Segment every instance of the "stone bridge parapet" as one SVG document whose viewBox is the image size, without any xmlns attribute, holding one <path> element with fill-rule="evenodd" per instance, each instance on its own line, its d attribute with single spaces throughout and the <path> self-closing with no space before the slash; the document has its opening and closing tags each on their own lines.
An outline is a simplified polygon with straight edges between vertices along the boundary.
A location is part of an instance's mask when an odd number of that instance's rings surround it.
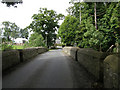
<svg viewBox="0 0 120 90">
<path fill-rule="evenodd" d="M 120 88 L 120 69 L 119 71 L 120 63 L 120 52 L 119 54 L 117 53 L 116 53 L 112 54 L 114 53 L 99 52 L 94 50 L 90 48 L 86 48 L 70 47 L 65 47 L 64 46 L 63 51 L 69 55 L 81 65 L 93 76 L 94 76 L 95 80 L 102 83 L 104 88 Z"/>
<path fill-rule="evenodd" d="M 38 55 L 39 54 L 43 53 L 47 51 L 48 51 L 48 49 L 43 47 L 36 47 L 34 48 L 19 49 L 15 50 L 2 51 L 2 69 L 3 71 L 10 68 L 11 67 L 15 65 L 28 60 Z"/>
</svg>

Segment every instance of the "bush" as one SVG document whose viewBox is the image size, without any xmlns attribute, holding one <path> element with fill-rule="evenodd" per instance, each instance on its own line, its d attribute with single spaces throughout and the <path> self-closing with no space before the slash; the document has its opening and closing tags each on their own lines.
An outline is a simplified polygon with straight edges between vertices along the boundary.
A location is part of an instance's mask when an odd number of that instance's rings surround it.
<svg viewBox="0 0 120 90">
<path fill-rule="evenodd" d="M 2 48 L 0 49 L 5 50 L 12 50 L 13 49 L 13 45 L 9 45 L 5 43 L 2 43 L 1 46 Z"/>
<path fill-rule="evenodd" d="M 44 39 L 42 35 L 37 33 L 35 33 L 31 34 L 31 37 L 29 38 L 29 42 L 26 42 L 24 45 L 25 49 L 27 47 L 40 47 L 40 46 L 44 47 L 45 45 Z"/>
</svg>

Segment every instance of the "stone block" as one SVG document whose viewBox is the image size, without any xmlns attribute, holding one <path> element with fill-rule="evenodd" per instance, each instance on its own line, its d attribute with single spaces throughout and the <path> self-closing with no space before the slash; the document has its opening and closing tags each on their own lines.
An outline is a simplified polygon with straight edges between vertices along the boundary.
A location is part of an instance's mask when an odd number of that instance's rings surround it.
<svg viewBox="0 0 120 90">
<path fill-rule="evenodd" d="M 19 63 L 20 63 L 20 59 L 19 52 L 18 50 L 11 50 L 7 51 L 3 51 L 2 54 L 2 70 L 8 69 L 8 68 L 13 66 Z"/>
<path fill-rule="evenodd" d="M 120 55 L 118 54 L 113 54 L 115 55 L 110 55 L 105 58 L 104 63 L 104 87 L 107 88 L 120 88 L 119 86 L 120 78 L 120 69 L 119 71 L 120 67 L 119 69 L 120 63 Z"/>
</svg>

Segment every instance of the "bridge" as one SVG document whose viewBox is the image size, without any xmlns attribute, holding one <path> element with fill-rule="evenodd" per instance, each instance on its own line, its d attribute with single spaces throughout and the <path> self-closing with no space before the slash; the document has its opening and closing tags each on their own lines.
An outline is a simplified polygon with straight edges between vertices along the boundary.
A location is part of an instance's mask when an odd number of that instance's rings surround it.
<svg viewBox="0 0 120 90">
<path fill-rule="evenodd" d="M 48 51 L 44 48 L 37 48 L 26 50 L 14 50 L 14 54 L 18 54 L 15 52 L 19 52 L 18 56 L 21 55 L 19 58 L 21 59 L 15 59 L 20 62 L 19 63 L 14 60 L 11 65 L 9 64 L 12 62 L 6 63 L 3 60 L 3 71 L 4 69 L 2 84 L 2 88 L 50 88 L 118 88 L 119 86 L 118 70 L 117 72 L 118 65 L 116 68 L 117 62 L 120 58 L 117 56 L 112 54 L 112 55 L 104 53 L 100 53 L 91 49 L 81 49 L 73 47 L 66 47 L 62 49 L 50 50 Z M 36 52 L 40 54 L 34 54 L 34 56 L 34 57 L 27 59 L 25 58 L 28 57 L 33 56 L 33 52 L 34 53 Z M 5 56 L 5 53 L 4 53 L 3 58 L 5 60 L 9 59 Z M 28 55 L 24 55 L 24 54 L 29 51 Z M 111 58 L 114 58 L 114 62 L 113 59 L 111 64 Z M 105 67 L 102 67 L 104 63 Z M 114 67 L 110 67 L 114 65 L 116 65 Z M 111 74 L 113 76 L 110 76 L 110 72 Z M 109 67 L 110 71 L 108 69 Z M 107 62 L 107 67 L 106 65 Z M 116 76 L 113 75 L 115 74 Z"/>
</svg>

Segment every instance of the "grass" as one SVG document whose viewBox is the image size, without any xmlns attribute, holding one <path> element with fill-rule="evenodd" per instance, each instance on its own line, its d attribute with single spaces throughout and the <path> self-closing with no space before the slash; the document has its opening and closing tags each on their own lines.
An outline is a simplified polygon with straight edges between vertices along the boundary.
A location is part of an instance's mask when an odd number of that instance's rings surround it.
<svg viewBox="0 0 120 90">
<path fill-rule="evenodd" d="M 24 46 L 18 45 L 13 45 L 13 49 L 24 49 Z"/>
</svg>

